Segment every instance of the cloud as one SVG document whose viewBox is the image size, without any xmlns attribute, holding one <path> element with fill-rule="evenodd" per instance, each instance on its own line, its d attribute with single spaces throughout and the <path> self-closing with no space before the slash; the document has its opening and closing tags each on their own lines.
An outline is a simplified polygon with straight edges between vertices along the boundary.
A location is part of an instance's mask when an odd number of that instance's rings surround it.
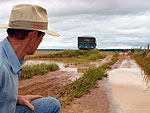
<svg viewBox="0 0 150 113">
<path fill-rule="evenodd" d="M 52 2 L 51 0 L 45 0 L 50 3 L 48 4 L 44 4 L 44 1 L 42 5 L 49 9 L 49 14 L 51 14 L 53 16 L 60 16 L 71 15 L 88 14 L 108 15 L 116 15 L 133 14 L 137 14 L 145 12 L 150 10 L 150 7 L 149 0 L 114 0 L 56 0 Z"/>
<path fill-rule="evenodd" d="M 48 9 L 48 11 L 49 15 L 54 16 L 63 16 L 84 14 L 88 14 L 107 15 L 116 15 L 135 14 L 139 14 L 144 13 L 150 10 L 150 5 L 149 0 L 42 0 L 44 1 L 38 0 L 10 0 L 4 1 L 2 0 L 1 3 L 6 5 L 2 5 L 0 9 L 7 10 L 6 7 L 7 5 L 12 6 L 16 4 L 32 4 L 39 5 Z M 9 10 L 9 7 L 8 8 Z"/>
<path fill-rule="evenodd" d="M 62 35 L 59 37 L 54 37 L 47 35 L 44 38 L 44 39 L 40 45 L 39 48 L 77 48 L 77 37 L 79 36 L 88 35 L 96 37 L 97 41 L 97 48 L 116 48 L 120 47 L 125 48 L 137 47 L 147 45 L 150 41 L 150 19 L 149 21 L 150 13 L 150 7 L 149 0 L 43 0 L 45 1 L 37 0 L 8 0 L 6 1 L 0 1 L 0 4 L 5 4 L 0 7 L 0 24 L 8 23 L 10 11 L 13 5 L 23 3 L 27 3 L 39 5 L 47 9 L 49 17 L 49 29 L 58 33 Z M 4 30 L 0 30 L 0 40 L 7 36 Z"/>
</svg>

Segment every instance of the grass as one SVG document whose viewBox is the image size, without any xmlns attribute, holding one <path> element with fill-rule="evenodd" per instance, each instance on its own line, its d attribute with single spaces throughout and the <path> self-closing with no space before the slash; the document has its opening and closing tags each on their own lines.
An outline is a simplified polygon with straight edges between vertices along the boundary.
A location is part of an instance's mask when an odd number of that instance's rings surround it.
<svg viewBox="0 0 150 113">
<path fill-rule="evenodd" d="M 27 56 L 26 55 L 25 60 L 37 58 L 38 56 L 43 55 L 53 54 L 61 52 L 61 51 L 47 50 L 36 50 L 34 54 L 32 55 Z"/>
<path fill-rule="evenodd" d="M 57 53 L 44 55 L 39 55 L 38 58 L 55 58 L 53 57 L 57 58 L 55 57 L 61 58 L 76 57 L 82 57 L 80 56 L 85 57 L 83 56 L 89 57 L 89 56 L 94 54 L 95 55 L 99 55 L 99 51 L 97 50 L 65 50 Z"/>
<path fill-rule="evenodd" d="M 146 51 L 139 51 L 133 50 L 135 51 L 131 51 L 130 53 L 134 58 L 138 64 L 144 72 L 144 74 L 147 76 L 144 76 L 144 79 L 147 85 L 150 86 L 150 52 Z"/>
<path fill-rule="evenodd" d="M 40 65 L 26 66 L 23 67 L 21 74 L 20 79 L 27 79 L 31 78 L 36 75 L 43 75 L 49 72 L 50 71 L 58 70 L 59 69 L 58 65 L 54 64 L 40 64 Z"/>
<path fill-rule="evenodd" d="M 116 63 L 118 60 L 118 53 L 115 53 L 113 56 L 112 61 L 108 63 L 108 65 L 112 65 Z"/>
<path fill-rule="evenodd" d="M 92 56 L 90 55 L 95 55 L 91 57 L 96 57 L 99 58 L 103 56 L 99 54 L 101 53 L 97 50 L 65 50 L 63 51 L 54 51 L 56 52 L 52 51 L 54 52 L 50 51 L 52 52 L 47 51 L 43 52 L 42 50 L 40 54 L 40 51 L 36 51 L 35 54 L 27 58 L 27 59 L 40 58 L 72 58 L 73 56 L 73 58 L 77 57 L 75 58 L 86 57 L 90 57 Z"/>
<path fill-rule="evenodd" d="M 101 54 L 94 54 L 90 55 L 88 59 L 91 61 L 93 61 L 99 59 L 103 57 Z"/>
<path fill-rule="evenodd" d="M 61 89 L 57 90 L 54 96 L 56 98 L 58 98 L 62 106 L 66 106 L 66 105 L 70 104 L 70 103 L 74 98 L 78 98 L 84 95 L 85 94 L 89 93 L 92 88 L 96 88 L 97 86 L 97 82 L 98 80 L 102 80 L 103 77 L 107 77 L 108 75 L 104 72 L 108 69 L 112 69 L 111 68 L 110 66 L 114 64 L 118 59 L 118 55 L 114 55 L 112 59 L 112 61 L 97 68 L 89 68 L 83 75 L 83 76 L 76 80 L 71 83 L 67 84 L 63 86 L 62 87 Z"/>
</svg>

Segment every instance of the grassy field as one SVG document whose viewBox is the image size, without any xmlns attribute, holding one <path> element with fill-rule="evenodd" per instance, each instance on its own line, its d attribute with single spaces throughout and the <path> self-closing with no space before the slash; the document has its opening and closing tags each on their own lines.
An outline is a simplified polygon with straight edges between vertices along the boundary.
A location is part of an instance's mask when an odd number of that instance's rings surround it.
<svg viewBox="0 0 150 113">
<path fill-rule="evenodd" d="M 88 62 L 95 61 L 98 59 L 100 59 L 104 57 L 109 54 L 114 54 L 114 52 L 105 52 L 103 51 L 101 52 L 97 50 L 72 50 L 56 51 L 47 51 L 40 50 L 36 51 L 34 55 L 26 57 L 25 60 L 34 59 L 47 60 L 54 61 L 63 62 L 67 64 L 68 65 L 72 64 L 75 65 L 84 65 L 88 63 Z"/>
<path fill-rule="evenodd" d="M 110 51 L 100 51 L 99 50 L 100 54 L 105 55 L 111 55 L 109 54 L 115 55 L 116 52 Z"/>
<path fill-rule="evenodd" d="M 47 50 L 36 50 L 34 54 L 32 55 L 28 55 L 30 56 L 25 57 L 25 60 L 37 58 L 38 56 L 43 55 L 53 54 L 61 52 L 61 51 Z"/>
<path fill-rule="evenodd" d="M 50 53 L 47 53 L 47 55 L 45 50 L 44 54 L 41 54 L 40 51 L 38 55 L 38 51 L 36 54 L 35 52 L 35 58 L 57 58 L 55 57 L 60 58 L 66 58 L 70 57 L 68 58 L 72 57 L 70 58 L 75 57 L 79 57 L 84 56 L 89 57 L 89 56 L 94 54 L 95 55 L 100 55 L 99 52 L 100 51 L 94 50 L 66 50 L 62 51 L 58 51 L 57 52 L 55 51 L 54 53 L 54 51 Z"/>
<path fill-rule="evenodd" d="M 116 61 L 117 63 L 118 58 L 118 54 L 115 54 L 112 59 L 112 61 L 97 68 L 89 68 L 83 75 L 83 77 L 81 77 L 75 81 L 69 84 L 63 86 L 60 90 L 56 91 L 56 94 L 54 95 L 53 96 L 58 99 L 59 99 L 60 102 L 62 106 L 66 106 L 66 105 L 70 104 L 70 103 L 74 98 L 78 98 L 87 93 L 91 91 L 90 90 L 93 88 L 96 88 L 97 86 L 97 81 L 102 79 L 103 77 L 107 77 L 108 75 L 104 72 L 108 69 L 112 69 L 111 68 L 110 66 L 114 64 Z"/>
</svg>

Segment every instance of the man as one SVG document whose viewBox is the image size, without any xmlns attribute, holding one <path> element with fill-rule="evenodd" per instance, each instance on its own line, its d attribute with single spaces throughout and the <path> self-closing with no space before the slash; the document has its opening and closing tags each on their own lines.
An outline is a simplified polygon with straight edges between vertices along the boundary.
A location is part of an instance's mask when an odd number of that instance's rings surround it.
<svg viewBox="0 0 150 113">
<path fill-rule="evenodd" d="M 47 30 L 47 24 L 48 26 L 47 18 L 47 14 L 45 9 L 41 7 L 35 5 L 21 4 L 22 5 L 17 5 L 13 7 L 9 21 L 9 25 L 0 25 L 1 28 L 7 28 L 8 37 L 3 40 L 0 44 L 0 113 L 59 113 L 60 111 L 60 105 L 58 101 L 54 98 L 50 97 L 43 98 L 42 96 L 37 95 L 33 95 L 19 96 L 18 93 L 18 82 L 22 68 L 21 67 L 22 64 L 25 56 L 33 54 L 38 47 L 42 40 L 45 33 L 55 36 L 59 36 L 59 35 L 51 31 Z"/>
</svg>

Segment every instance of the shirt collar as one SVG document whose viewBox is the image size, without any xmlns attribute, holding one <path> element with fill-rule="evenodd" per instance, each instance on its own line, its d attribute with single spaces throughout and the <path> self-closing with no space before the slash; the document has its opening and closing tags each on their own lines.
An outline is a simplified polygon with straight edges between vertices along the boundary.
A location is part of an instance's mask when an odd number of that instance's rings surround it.
<svg viewBox="0 0 150 113">
<path fill-rule="evenodd" d="M 14 51 L 7 38 L 4 39 L 2 45 L 3 43 L 3 48 L 5 52 L 7 58 L 10 64 L 10 65 L 12 68 L 13 73 L 17 73 L 21 70 L 22 70 L 21 64 L 22 66 L 24 59 L 24 58 L 20 60 L 18 59 L 15 52 Z"/>
</svg>

